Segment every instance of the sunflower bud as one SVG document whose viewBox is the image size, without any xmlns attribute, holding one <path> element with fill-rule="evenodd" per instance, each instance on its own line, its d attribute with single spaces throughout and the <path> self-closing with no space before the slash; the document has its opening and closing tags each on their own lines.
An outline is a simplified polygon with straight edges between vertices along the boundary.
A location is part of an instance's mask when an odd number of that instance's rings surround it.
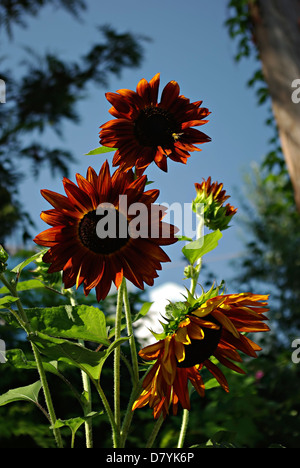
<svg viewBox="0 0 300 468">
<path fill-rule="evenodd" d="M 218 229 L 221 231 L 227 229 L 231 219 L 237 210 L 229 204 L 224 205 L 225 202 L 229 197 L 223 189 L 223 184 L 218 184 L 217 182 L 211 183 L 211 178 L 209 177 L 205 182 L 205 180 L 200 184 L 195 182 L 195 186 L 197 194 L 192 204 L 193 211 L 195 211 L 196 207 L 200 202 L 203 206 L 204 225 L 213 231 Z"/>
<path fill-rule="evenodd" d="M 5 250 L 1 244 L 0 247 L 0 273 L 4 272 L 6 269 L 7 265 L 6 261 L 7 262 L 9 256 L 7 252 Z"/>
</svg>

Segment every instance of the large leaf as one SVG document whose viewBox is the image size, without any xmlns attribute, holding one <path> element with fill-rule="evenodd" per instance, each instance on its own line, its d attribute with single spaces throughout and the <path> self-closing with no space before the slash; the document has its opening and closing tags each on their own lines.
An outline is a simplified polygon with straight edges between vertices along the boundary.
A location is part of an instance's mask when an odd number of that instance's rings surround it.
<svg viewBox="0 0 300 468">
<path fill-rule="evenodd" d="M 5 355 L 7 363 L 16 368 L 21 369 L 25 369 L 29 370 L 33 369 L 37 369 L 37 365 L 35 361 L 28 360 L 26 356 L 23 351 L 24 350 L 18 349 L 13 349 L 11 350 L 7 350 Z M 57 368 L 57 361 L 48 362 L 43 359 L 43 366 L 46 372 L 50 372 L 56 375 L 60 375 L 60 374 Z"/>
<path fill-rule="evenodd" d="M 83 417 L 77 417 L 64 420 L 60 419 L 57 419 L 55 423 L 51 428 L 60 428 L 66 426 L 70 428 L 72 432 L 76 433 L 76 432 L 82 424 L 94 417 L 98 416 L 103 414 L 103 411 L 99 412 L 92 412 L 87 415 Z"/>
<path fill-rule="evenodd" d="M 26 386 L 10 390 L 4 394 L 0 396 L 0 406 L 17 401 L 23 400 L 35 403 L 39 402 L 38 401 L 38 395 L 41 388 L 41 383 L 42 382 L 38 381 L 33 384 Z"/>
<path fill-rule="evenodd" d="M 88 374 L 93 380 L 99 378 L 101 366 L 100 365 L 104 352 L 97 352 L 90 350 L 79 344 L 62 339 L 54 338 L 38 332 L 29 336 L 29 338 L 38 348 L 42 354 L 44 354 L 53 360 L 61 360 L 69 364 L 79 368 Z"/>
<path fill-rule="evenodd" d="M 24 281 L 21 282 L 18 282 L 16 286 L 17 291 L 25 291 L 34 289 L 41 288 L 45 287 L 43 283 L 40 280 L 34 279 L 30 280 Z M 0 294 L 7 294 L 9 291 L 10 290 L 6 287 L 4 285 L 1 289 L 0 287 Z"/>
<path fill-rule="evenodd" d="M 99 309 L 93 306 L 79 305 L 77 306 L 65 305 L 46 308 L 34 308 L 26 309 L 26 313 L 31 325 L 33 331 L 38 331 L 55 337 L 73 339 L 86 341 L 90 341 L 103 344 L 106 346 L 110 345 L 107 335 L 105 314 Z"/>
<path fill-rule="evenodd" d="M 71 448 L 75 448 L 74 447 L 75 436 L 78 429 L 86 422 L 90 420 L 90 419 L 103 414 L 103 411 L 99 412 L 92 412 L 83 417 L 77 417 L 63 420 L 58 418 L 53 426 L 51 426 L 52 429 L 64 427 L 66 426 L 71 430 L 72 436 Z"/>
<path fill-rule="evenodd" d="M 218 243 L 222 236 L 221 230 L 217 230 L 213 232 L 208 234 L 203 237 L 189 243 L 183 247 L 182 251 L 185 256 L 188 260 L 191 265 L 194 265 L 195 262 L 201 258 L 206 254 L 212 250 L 217 247 Z"/>
<path fill-rule="evenodd" d="M 51 337 L 41 333 L 37 332 L 29 336 L 29 339 L 34 342 L 40 351 L 51 359 L 54 360 L 61 360 L 82 370 L 93 380 L 99 380 L 103 365 L 110 353 L 118 346 L 129 338 L 122 338 L 112 343 L 109 348 L 103 351 L 93 351 L 79 344 L 67 340 Z"/>
<path fill-rule="evenodd" d="M 6 296 L 2 298 L 0 298 L 0 309 L 7 309 L 10 305 L 11 304 L 19 300 L 17 299 L 19 298 L 12 296 Z"/>
</svg>

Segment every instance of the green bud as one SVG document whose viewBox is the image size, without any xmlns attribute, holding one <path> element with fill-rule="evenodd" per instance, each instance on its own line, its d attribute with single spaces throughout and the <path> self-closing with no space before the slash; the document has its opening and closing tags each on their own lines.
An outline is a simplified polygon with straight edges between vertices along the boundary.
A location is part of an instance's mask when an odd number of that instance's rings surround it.
<svg viewBox="0 0 300 468">
<path fill-rule="evenodd" d="M 6 263 L 9 257 L 8 253 L 5 250 L 1 244 L 0 247 L 0 272 L 4 272 L 5 271 L 7 267 L 7 263 Z"/>
</svg>

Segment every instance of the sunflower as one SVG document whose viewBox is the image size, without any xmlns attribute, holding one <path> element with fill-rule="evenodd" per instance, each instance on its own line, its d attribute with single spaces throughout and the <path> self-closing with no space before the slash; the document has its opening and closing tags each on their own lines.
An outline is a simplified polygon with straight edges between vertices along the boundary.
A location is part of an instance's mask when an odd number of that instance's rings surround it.
<svg viewBox="0 0 300 468">
<path fill-rule="evenodd" d="M 205 133 L 191 127 L 203 125 L 208 122 L 205 118 L 210 114 L 207 108 L 201 107 L 202 101 L 192 102 L 183 95 L 179 95 L 180 89 L 177 81 L 170 81 L 163 89 L 160 102 L 158 104 L 158 91 L 160 79 L 160 74 L 156 74 L 148 83 L 145 79 L 140 80 L 135 91 L 122 88 L 115 93 L 106 93 L 106 98 L 113 105 L 109 111 L 116 119 L 108 121 L 100 127 L 100 144 L 107 147 L 117 148 L 113 160 L 113 166 L 119 166 L 121 170 L 127 171 L 135 166 L 137 172 L 140 176 L 153 160 L 159 168 L 167 172 L 167 157 L 176 162 L 186 163 L 190 151 L 201 151 L 195 144 L 208 143 L 211 139 Z"/>
<path fill-rule="evenodd" d="M 240 351 L 251 357 L 257 357 L 257 351 L 262 350 L 259 346 L 243 334 L 247 332 L 257 332 L 268 331 L 269 327 L 263 322 L 267 319 L 263 314 L 266 310 L 268 296 L 248 293 L 237 294 L 217 296 L 207 300 L 201 304 L 197 303 L 192 307 L 184 306 L 176 309 L 168 323 L 164 325 L 164 338 L 142 349 L 138 354 L 146 361 L 156 361 L 143 381 L 143 391 L 133 406 L 133 411 L 148 404 L 153 410 L 154 418 L 158 418 L 162 412 L 164 417 L 169 413 L 169 406 L 173 404 L 173 414 L 177 412 L 178 402 L 185 409 L 190 409 L 190 403 L 188 387 L 189 380 L 200 396 L 204 396 L 205 386 L 199 371 L 205 366 L 225 391 L 229 393 L 229 386 L 223 373 L 210 358 L 213 357 L 226 367 L 244 375 L 245 371 L 234 362 L 241 363 Z"/>
<path fill-rule="evenodd" d="M 159 194 L 159 190 L 144 191 L 146 183 L 146 176 L 135 178 L 131 170 L 125 174 L 116 170 L 112 177 L 106 160 L 98 174 L 89 166 L 86 177 L 76 174 L 77 185 L 65 177 L 63 183 L 66 196 L 47 190 L 41 190 L 42 195 L 54 208 L 41 213 L 41 218 L 52 227 L 37 235 L 34 240 L 38 245 L 51 247 L 43 257 L 44 262 L 50 264 L 49 274 L 63 270 L 63 281 L 66 289 L 83 285 L 85 296 L 95 287 L 98 302 L 106 297 L 113 281 L 118 289 L 124 276 L 140 289 L 144 289 L 144 283 L 152 286 L 162 262 L 171 261 L 160 245 L 170 245 L 177 241 L 175 235 L 177 228 L 162 221 L 166 208 L 154 203 Z M 137 214 L 136 206 L 142 214 Z"/>
</svg>

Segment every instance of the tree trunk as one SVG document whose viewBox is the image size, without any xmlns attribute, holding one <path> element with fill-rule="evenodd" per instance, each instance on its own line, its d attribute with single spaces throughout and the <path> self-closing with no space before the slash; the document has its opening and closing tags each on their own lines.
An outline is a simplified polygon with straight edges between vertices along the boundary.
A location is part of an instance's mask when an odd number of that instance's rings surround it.
<svg viewBox="0 0 300 468">
<path fill-rule="evenodd" d="M 250 4 L 250 10 L 253 22 L 254 36 L 261 60 L 264 77 L 268 86 L 272 102 L 273 111 L 277 124 L 283 152 L 294 190 L 296 204 L 300 212 L 300 0 L 261 0 Z"/>
</svg>

